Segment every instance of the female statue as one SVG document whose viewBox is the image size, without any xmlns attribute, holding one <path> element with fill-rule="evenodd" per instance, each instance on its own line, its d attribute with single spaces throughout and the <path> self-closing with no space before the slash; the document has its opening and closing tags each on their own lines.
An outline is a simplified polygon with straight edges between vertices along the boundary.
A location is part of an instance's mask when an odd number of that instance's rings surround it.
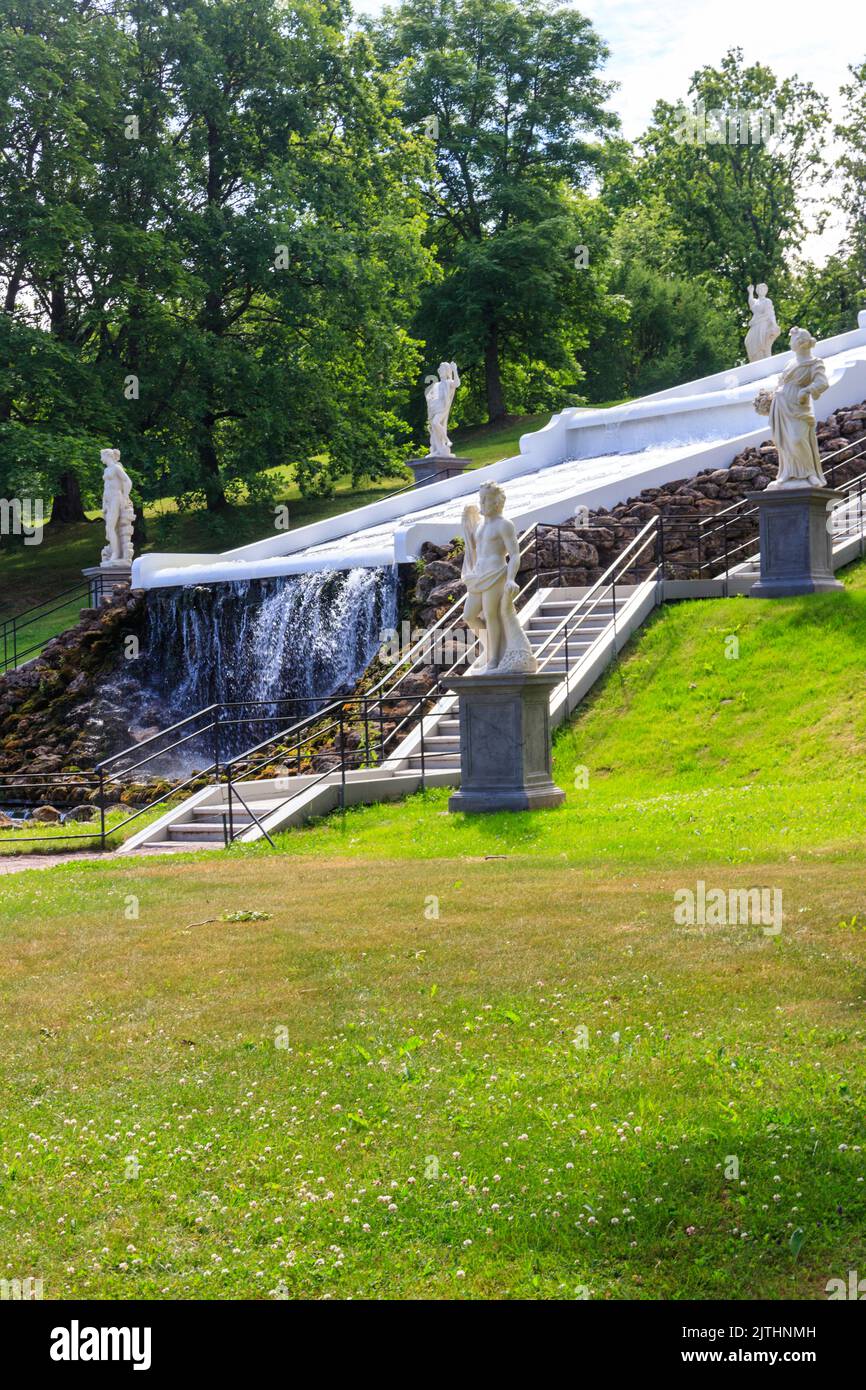
<svg viewBox="0 0 866 1390">
<path fill-rule="evenodd" d="M 818 448 L 815 417 L 812 402 L 825 392 L 829 385 L 823 361 L 811 355 L 816 342 L 808 331 L 795 326 L 790 332 L 790 343 L 796 357 L 784 370 L 773 392 L 761 391 L 754 402 L 759 414 L 768 414 L 772 436 L 779 456 L 779 473 L 770 488 L 810 485 L 814 487 L 826 486 Z"/>
<path fill-rule="evenodd" d="M 460 380 L 455 362 L 441 362 L 438 369 L 438 380 L 432 381 L 425 390 L 430 438 L 430 457 L 453 457 L 452 445 L 447 433 L 448 417 Z"/>
<path fill-rule="evenodd" d="M 747 355 L 750 362 L 761 360 L 771 355 L 773 346 L 780 333 L 772 301 L 767 297 L 768 288 L 765 282 L 757 285 L 757 298 L 754 293 L 756 286 L 749 284 L 748 289 L 748 304 L 753 316 L 745 340 Z"/>
<path fill-rule="evenodd" d="M 132 481 L 120 462 L 120 451 L 116 449 L 103 449 L 100 454 L 104 469 L 103 476 L 103 496 L 102 503 L 107 542 L 102 553 L 102 565 L 122 565 L 131 564 L 133 556 L 132 533 L 135 515 L 131 500 Z"/>
</svg>

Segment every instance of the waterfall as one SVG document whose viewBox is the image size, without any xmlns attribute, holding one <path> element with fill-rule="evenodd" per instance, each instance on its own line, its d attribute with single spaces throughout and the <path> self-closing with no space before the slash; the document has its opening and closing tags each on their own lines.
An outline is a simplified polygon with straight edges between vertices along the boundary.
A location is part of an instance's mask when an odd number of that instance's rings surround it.
<svg viewBox="0 0 866 1390">
<path fill-rule="evenodd" d="M 148 595 L 143 674 L 145 684 L 161 697 L 174 721 L 214 703 L 300 700 L 302 704 L 272 710 L 282 724 L 316 710 L 315 698 L 351 692 L 381 644 L 383 632 L 397 624 L 397 569 L 386 567 L 316 572 L 295 576 L 150 591 Z M 273 728 L 241 725 L 227 745 L 237 751 L 267 737 Z M 268 713 L 250 706 L 234 714 Z"/>
</svg>

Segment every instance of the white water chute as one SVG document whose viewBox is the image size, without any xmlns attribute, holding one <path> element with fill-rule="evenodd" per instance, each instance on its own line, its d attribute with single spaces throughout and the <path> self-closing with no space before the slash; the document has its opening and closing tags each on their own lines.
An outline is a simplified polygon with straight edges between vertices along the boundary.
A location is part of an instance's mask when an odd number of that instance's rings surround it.
<svg viewBox="0 0 866 1390">
<path fill-rule="evenodd" d="M 424 540 L 442 543 L 458 533 L 463 501 L 488 479 L 507 484 L 509 511 L 520 531 L 537 521 L 565 521 L 580 506 L 609 508 L 644 489 L 696 475 L 702 469 L 728 466 L 737 453 L 768 438 L 768 427 L 751 405 L 759 385 L 767 386 L 793 356 L 789 351 L 607 409 L 573 408 L 555 415 L 545 427 L 521 437 L 519 455 L 415 491 L 405 491 L 349 512 L 221 554 L 147 554 L 134 561 L 132 586 L 143 589 L 238 581 L 338 569 L 387 566 L 416 557 Z M 866 313 L 858 314 L 858 329 L 820 342 L 814 352 L 824 359 L 831 385 L 819 403 L 821 417 L 866 398 Z"/>
</svg>

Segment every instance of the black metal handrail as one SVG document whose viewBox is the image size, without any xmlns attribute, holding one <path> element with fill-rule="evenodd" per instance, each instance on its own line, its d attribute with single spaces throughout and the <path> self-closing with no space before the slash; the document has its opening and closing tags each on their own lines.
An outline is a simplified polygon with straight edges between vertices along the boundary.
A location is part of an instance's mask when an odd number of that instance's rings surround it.
<svg viewBox="0 0 866 1390">
<path fill-rule="evenodd" d="M 569 648 L 569 637 L 574 637 L 575 624 L 578 628 L 599 608 L 605 590 L 611 591 L 612 621 L 616 635 L 616 586 L 618 574 L 620 584 L 630 570 L 635 568 L 639 557 L 650 544 L 656 555 L 655 571 L 642 582 L 657 578 L 659 569 L 659 553 L 660 519 L 655 517 L 648 520 L 638 534 L 612 563 L 604 573 L 577 602 L 571 612 L 564 617 L 553 631 L 547 635 L 535 653 L 538 660 L 549 646 L 551 650 L 539 660 L 539 671 L 543 669 L 564 650 L 566 690 L 569 688 L 571 666 Z"/>
<path fill-rule="evenodd" d="M 862 444 L 866 445 L 866 434 L 830 454 L 821 456 L 820 460 L 825 477 L 837 471 L 848 464 L 866 455 L 866 448 L 848 458 L 839 458 L 839 455 L 847 454 L 848 450 Z M 744 507 L 754 508 L 754 504 L 750 504 L 747 499 L 743 498 L 715 512 L 710 516 L 702 519 L 702 526 L 709 525 Z M 833 463 L 834 458 L 839 462 Z"/>
<path fill-rule="evenodd" d="M 36 656 L 52 638 L 33 642 L 28 646 L 22 645 L 21 635 L 28 628 L 77 602 L 84 607 L 82 600 L 86 600 L 86 606 L 98 607 L 102 600 L 104 589 L 102 577 L 98 576 L 84 584 L 80 583 L 58 592 L 47 599 L 5 619 L 0 619 L 0 674 L 16 669 L 27 659 Z"/>
<path fill-rule="evenodd" d="M 718 520 L 722 526 L 703 535 L 704 549 L 711 545 L 720 528 L 723 534 L 722 554 L 699 560 L 699 573 L 710 572 L 712 567 L 724 562 L 724 574 L 727 578 L 733 563 L 742 563 L 754 557 L 753 551 L 759 546 L 758 515 L 758 506 L 744 499 L 734 506 L 743 508 L 738 516 L 732 517 L 718 513 L 710 518 L 702 519 L 701 526 Z M 837 489 L 845 493 L 857 490 L 858 496 L 862 491 L 866 473 L 862 473 L 839 484 Z M 746 524 L 750 523 L 750 534 L 736 544 L 731 545 L 728 535 L 729 526 Z M 866 457 L 866 448 L 848 460 L 842 462 L 855 462 Z"/>
</svg>

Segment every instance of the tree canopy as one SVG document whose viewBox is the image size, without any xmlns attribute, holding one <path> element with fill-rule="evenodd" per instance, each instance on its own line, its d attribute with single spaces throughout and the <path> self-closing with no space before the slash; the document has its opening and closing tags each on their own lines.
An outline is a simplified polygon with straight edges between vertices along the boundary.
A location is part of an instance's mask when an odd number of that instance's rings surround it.
<svg viewBox="0 0 866 1390">
<path fill-rule="evenodd" d="M 422 379 L 441 359 L 458 360 L 464 382 L 453 420 L 472 423 L 657 389 L 741 361 L 747 283 L 766 279 L 782 323 L 805 319 L 818 335 L 850 328 L 866 298 L 866 60 L 853 63 L 843 90 L 835 169 L 829 165 L 829 101 L 802 77 L 783 78 L 734 49 L 684 80 L 681 101 L 659 100 L 645 134 L 631 145 L 619 133 L 605 41 L 579 9 L 551 0 L 407 0 L 372 19 L 354 20 L 347 0 L 0 0 L 0 495 L 55 495 L 55 519 L 73 519 L 100 490 L 99 448 L 118 445 L 143 500 L 165 495 L 219 512 L 229 499 L 271 496 L 275 469 L 288 466 L 304 492 L 328 493 L 338 480 L 387 477 L 424 437 Z M 801 244 L 834 205 L 846 228 L 843 246 L 822 266 L 808 262 Z"/>
</svg>

